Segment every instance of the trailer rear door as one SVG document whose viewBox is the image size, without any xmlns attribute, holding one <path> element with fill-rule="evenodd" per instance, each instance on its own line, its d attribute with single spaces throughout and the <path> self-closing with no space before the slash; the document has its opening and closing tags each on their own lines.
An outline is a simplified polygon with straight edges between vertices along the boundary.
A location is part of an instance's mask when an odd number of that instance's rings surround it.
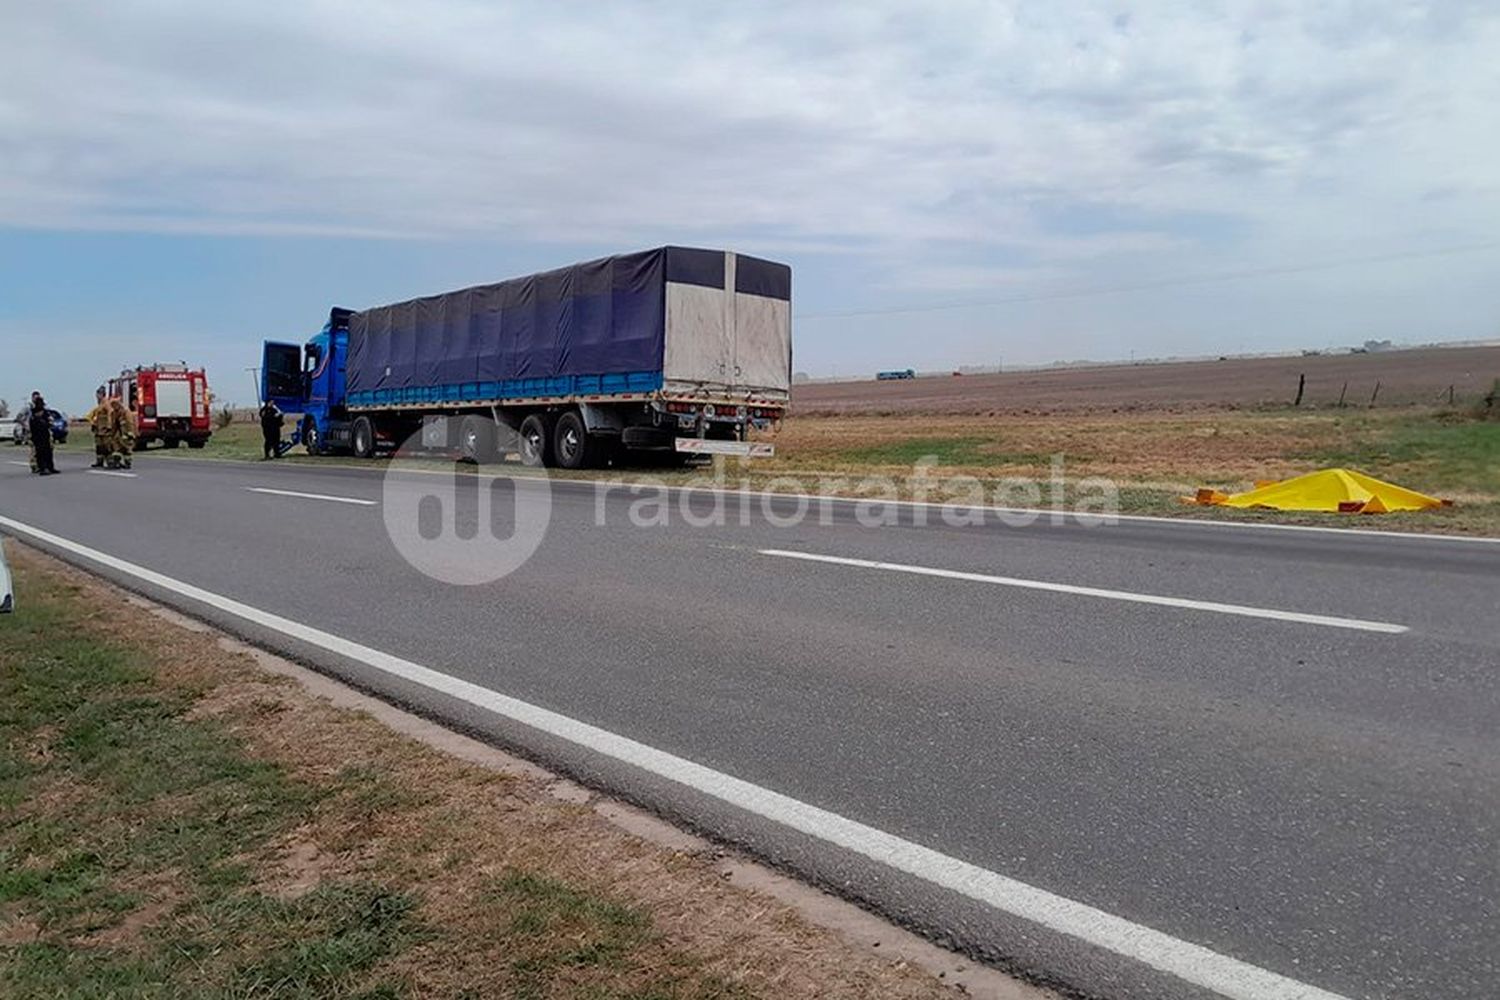
<svg viewBox="0 0 1500 1000">
<path fill-rule="evenodd" d="M 667 390 L 739 396 L 750 394 L 787 397 L 790 386 L 790 269 L 784 265 L 731 253 L 671 248 L 667 267 L 664 375 Z"/>
<path fill-rule="evenodd" d="M 789 396 L 791 367 L 790 269 L 785 265 L 731 253 L 730 282 L 733 302 L 735 361 L 735 388 L 760 395 Z"/>
<path fill-rule="evenodd" d="M 726 254 L 715 251 L 668 248 L 666 266 L 666 319 L 663 365 L 665 381 L 682 383 L 684 387 L 705 387 L 725 392 L 732 383 L 734 359 L 733 320 L 725 294 Z"/>
</svg>

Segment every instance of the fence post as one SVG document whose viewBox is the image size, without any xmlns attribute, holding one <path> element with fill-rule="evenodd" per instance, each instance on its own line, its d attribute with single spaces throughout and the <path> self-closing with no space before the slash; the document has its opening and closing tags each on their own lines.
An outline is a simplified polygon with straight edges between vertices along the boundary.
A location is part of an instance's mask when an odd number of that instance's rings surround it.
<svg viewBox="0 0 1500 1000">
<path fill-rule="evenodd" d="M 1345 408 L 1345 398 L 1347 391 L 1348 383 L 1347 380 L 1343 383 L 1338 403 L 1339 408 Z"/>
<path fill-rule="evenodd" d="M 1294 403 L 1294 407 L 1299 407 L 1303 399 L 1305 386 L 1305 372 L 1299 375 L 1299 383 Z"/>
<path fill-rule="evenodd" d="M 1382 384 L 1378 379 L 1374 387 L 1369 405 L 1372 409 L 1375 405 L 1377 396 Z"/>
</svg>

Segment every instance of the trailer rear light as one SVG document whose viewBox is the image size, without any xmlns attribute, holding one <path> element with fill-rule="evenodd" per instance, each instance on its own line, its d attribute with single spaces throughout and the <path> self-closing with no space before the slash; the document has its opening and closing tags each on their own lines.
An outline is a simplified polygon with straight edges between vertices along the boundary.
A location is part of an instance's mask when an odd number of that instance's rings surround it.
<svg viewBox="0 0 1500 1000">
<path fill-rule="evenodd" d="M 156 407 L 152 404 L 147 404 L 142 407 L 142 415 L 147 418 L 154 418 L 156 414 Z"/>
<path fill-rule="evenodd" d="M 697 412 L 697 408 L 693 403 L 671 401 L 666 404 L 667 412 L 678 413 L 693 413 Z"/>
</svg>

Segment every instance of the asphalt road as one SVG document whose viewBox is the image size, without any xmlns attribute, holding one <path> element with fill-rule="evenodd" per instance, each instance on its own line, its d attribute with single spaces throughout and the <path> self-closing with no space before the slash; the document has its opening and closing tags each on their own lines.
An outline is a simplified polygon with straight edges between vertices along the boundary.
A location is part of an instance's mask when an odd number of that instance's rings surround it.
<svg viewBox="0 0 1500 1000">
<path fill-rule="evenodd" d="M 28 477 L 20 450 L 0 452 L 1 532 L 27 537 L 20 524 L 589 725 L 825 812 L 800 829 L 730 800 L 376 668 L 372 662 L 109 566 L 106 575 L 750 849 L 990 961 L 1092 996 L 1494 998 L 1500 968 L 1500 544 L 1130 519 L 1106 526 L 1060 523 L 948 525 L 935 509 L 903 507 L 896 524 L 864 525 L 879 510 L 815 502 L 799 521 L 799 501 L 730 498 L 717 524 L 713 496 L 673 497 L 572 483 L 500 487 L 493 524 L 504 537 L 511 511 L 551 503 L 542 545 L 521 568 L 496 582 L 461 587 L 424 577 L 395 550 L 383 516 L 448 479 L 365 468 L 140 458 L 133 477 L 86 474 L 82 457 L 62 454 L 60 477 Z M 1044 926 L 1030 913 L 987 904 L 958 884 L 979 869 L 1093 909 Z M 1120 957 L 1096 911 L 1153 930 L 1208 971 L 1193 984 L 1143 950 L 1144 961 Z M 819 836 L 843 819 L 933 852 L 960 873 L 942 885 L 929 859 L 897 872 L 846 836 Z M 1270 983 L 1219 974 L 1224 959 L 1287 977 Z M 499 565 L 492 551 L 465 568 Z"/>
</svg>

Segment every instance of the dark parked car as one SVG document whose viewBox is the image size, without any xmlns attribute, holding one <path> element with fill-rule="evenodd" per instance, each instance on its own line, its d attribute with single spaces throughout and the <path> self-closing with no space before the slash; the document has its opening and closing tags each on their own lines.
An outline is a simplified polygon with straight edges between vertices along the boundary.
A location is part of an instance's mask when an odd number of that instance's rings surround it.
<svg viewBox="0 0 1500 1000">
<path fill-rule="evenodd" d="M 55 443 L 61 444 L 66 442 L 69 430 L 66 416 L 57 410 L 48 408 L 47 412 L 51 423 L 52 436 Z M 14 444 L 19 445 L 29 444 L 29 415 L 26 411 L 16 416 L 12 429 L 12 437 Z"/>
</svg>

